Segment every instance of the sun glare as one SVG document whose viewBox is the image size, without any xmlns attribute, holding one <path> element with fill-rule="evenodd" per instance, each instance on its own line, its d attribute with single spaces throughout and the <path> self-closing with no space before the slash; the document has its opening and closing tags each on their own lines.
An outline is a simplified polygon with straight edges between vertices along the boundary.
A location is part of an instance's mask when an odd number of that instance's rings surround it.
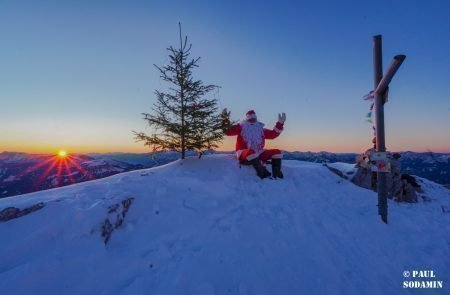
<svg viewBox="0 0 450 295">
<path fill-rule="evenodd" d="M 59 150 L 53 155 L 49 155 L 47 160 L 44 161 L 35 165 L 31 170 L 41 168 L 45 170 L 40 177 L 34 184 L 35 187 L 38 188 L 48 179 L 49 175 L 56 175 L 56 178 L 55 178 L 57 186 L 61 186 L 71 184 L 78 182 L 74 179 L 73 175 L 79 172 L 83 175 L 82 179 L 87 180 L 95 179 L 94 177 L 88 170 L 84 169 L 81 164 L 84 160 L 80 158 L 75 154 L 70 154 L 65 150 Z"/>
<path fill-rule="evenodd" d="M 62 150 L 58 151 L 58 156 L 62 158 L 65 158 L 67 156 L 67 152 L 65 150 Z"/>
</svg>

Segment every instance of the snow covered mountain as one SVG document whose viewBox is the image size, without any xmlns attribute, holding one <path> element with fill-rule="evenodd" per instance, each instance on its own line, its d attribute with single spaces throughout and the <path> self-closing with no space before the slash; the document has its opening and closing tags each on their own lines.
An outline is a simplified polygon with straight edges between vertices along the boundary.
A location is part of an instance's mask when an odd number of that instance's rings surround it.
<svg viewBox="0 0 450 295">
<path fill-rule="evenodd" d="M 305 152 L 296 151 L 294 152 L 284 152 L 284 158 L 290 160 L 296 160 L 312 162 L 321 163 L 329 163 L 338 162 L 351 163 L 355 163 L 355 159 L 358 154 L 352 153 L 332 153 L 324 151 L 318 152 L 309 152 L 311 151 Z"/>
<path fill-rule="evenodd" d="M 55 165 L 51 167 L 58 159 L 51 155 L 33 155 L 21 153 L 2 152 L 0 156 L 0 198 L 73 184 L 79 182 L 101 178 L 119 173 L 138 169 L 156 167 L 176 160 L 180 157 L 178 152 L 165 152 L 154 155 L 150 153 L 106 153 L 82 155 L 74 155 L 73 163 L 68 162 L 67 165 Z M 450 154 L 425 153 L 401 152 L 402 172 L 419 176 L 450 187 Z M 328 152 L 291 152 L 283 151 L 285 160 L 295 160 L 319 163 L 332 163 L 336 162 L 355 163 L 356 154 L 350 153 L 337 154 Z M 233 154 L 233 152 L 206 151 L 205 154 Z M 188 151 L 187 155 L 196 156 L 196 152 Z"/>
<path fill-rule="evenodd" d="M 433 270 L 437 280 L 442 281 L 444 288 L 433 290 L 448 295 L 450 271 L 450 239 L 450 191 L 442 186 L 423 179 L 418 180 L 431 201 L 412 204 L 389 202 L 389 225 L 381 222 L 376 212 L 376 194 L 339 177 L 322 164 L 298 161 L 284 161 L 284 180 L 257 179 L 251 167 L 240 167 L 230 155 L 212 155 L 198 159 L 193 157 L 155 168 L 124 173 L 102 179 L 20 196 L 0 199 L 0 210 L 8 221 L 0 222 L 1 245 L 0 250 L 0 289 L 7 294 L 404 294 L 415 294 L 415 290 L 403 288 L 404 281 L 421 280 L 404 277 L 404 271 Z M 348 164 L 334 165 L 347 172 L 352 169 Z"/>
<path fill-rule="evenodd" d="M 431 180 L 438 183 L 446 185 L 450 188 L 450 154 L 440 153 L 434 153 L 430 152 L 424 153 L 407 152 L 403 152 L 401 155 L 401 161 L 403 169 L 405 173 L 417 175 Z"/>
<path fill-rule="evenodd" d="M 140 165 L 135 165 L 118 161 L 111 159 L 97 159 L 84 155 L 71 155 L 64 159 L 53 155 L 38 155 L 19 153 L 4 152 L 0 154 L 0 198 L 38 191 L 105 177 L 119 173 L 144 168 Z"/>
<path fill-rule="evenodd" d="M 450 188 L 450 154 L 444 154 L 428 152 L 424 153 L 408 152 L 400 152 L 401 156 L 402 172 L 423 177 L 435 182 L 446 185 Z M 135 165 L 138 164 L 146 168 L 153 167 L 168 163 L 179 158 L 179 154 L 172 152 L 162 153 L 154 156 L 150 153 L 139 154 L 131 153 L 90 154 L 89 156 L 100 159 L 111 159 Z M 291 152 L 283 151 L 284 160 L 295 160 L 319 163 L 332 163 L 336 162 L 351 163 L 355 163 L 356 153 L 332 153 L 324 151 L 320 152 Z M 209 151 L 208 154 L 215 153 L 232 154 L 232 152 L 225 152 Z M 195 152 L 190 152 L 190 155 L 195 155 Z"/>
<path fill-rule="evenodd" d="M 180 153 L 173 151 L 164 151 L 166 152 L 154 153 L 156 154 L 150 153 L 98 153 L 88 154 L 88 156 L 97 159 L 110 159 L 130 164 L 136 165 L 140 165 L 147 168 L 163 165 L 176 160 L 180 158 Z M 215 154 L 233 154 L 235 153 L 230 151 L 226 152 L 210 150 L 203 152 L 204 155 Z M 194 151 L 186 151 L 186 156 L 198 156 L 198 153 Z"/>
</svg>

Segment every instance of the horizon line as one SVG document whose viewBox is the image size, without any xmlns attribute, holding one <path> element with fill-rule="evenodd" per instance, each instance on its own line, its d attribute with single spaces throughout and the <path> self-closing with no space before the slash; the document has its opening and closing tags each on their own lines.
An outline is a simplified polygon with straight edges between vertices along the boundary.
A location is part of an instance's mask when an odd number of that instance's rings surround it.
<svg viewBox="0 0 450 295">
<path fill-rule="evenodd" d="M 124 152 L 120 151 L 106 152 L 68 152 L 68 154 L 78 154 L 80 155 L 99 154 L 155 154 L 165 152 L 170 152 L 181 153 L 180 151 L 168 150 L 169 151 L 150 152 L 152 151 L 146 152 Z M 281 149 L 282 152 L 295 153 L 295 152 L 304 153 L 321 153 L 344 154 L 360 154 L 365 152 L 332 152 L 324 150 L 318 151 L 309 151 L 311 150 L 305 151 L 298 150 L 290 151 Z M 428 150 L 424 151 L 404 150 L 399 151 L 386 151 L 393 153 L 420 153 L 443 154 L 450 154 L 450 151 L 432 151 Z M 0 152 L 0 154 L 9 153 L 17 153 L 32 155 L 48 155 L 57 154 L 57 152 L 51 152 L 37 153 L 21 151 L 9 151 L 5 150 Z M 229 153 L 234 153 L 234 150 L 219 150 L 212 149 L 204 151 L 211 151 Z"/>
</svg>

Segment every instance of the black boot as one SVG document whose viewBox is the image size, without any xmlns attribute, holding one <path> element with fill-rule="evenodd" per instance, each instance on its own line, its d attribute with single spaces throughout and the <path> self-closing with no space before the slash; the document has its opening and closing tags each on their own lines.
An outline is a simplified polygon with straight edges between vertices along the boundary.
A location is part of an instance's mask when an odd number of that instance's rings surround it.
<svg viewBox="0 0 450 295">
<path fill-rule="evenodd" d="M 257 158 L 250 161 L 249 161 L 255 169 L 257 173 L 258 176 L 262 179 L 266 178 L 271 176 L 270 172 L 264 167 L 259 159 L 260 158 Z"/>
<path fill-rule="evenodd" d="M 282 172 L 281 171 L 281 159 L 272 159 L 272 174 L 274 178 L 284 178 L 284 176 Z"/>
</svg>

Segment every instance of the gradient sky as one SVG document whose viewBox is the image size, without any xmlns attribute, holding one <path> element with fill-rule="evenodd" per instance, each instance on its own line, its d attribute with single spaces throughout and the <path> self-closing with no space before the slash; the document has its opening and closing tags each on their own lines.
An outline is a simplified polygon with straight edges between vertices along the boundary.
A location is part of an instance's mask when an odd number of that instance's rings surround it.
<svg viewBox="0 0 450 295">
<path fill-rule="evenodd" d="M 193 56 L 201 56 L 200 68 L 193 74 L 204 82 L 222 86 L 211 96 L 218 99 L 221 107 L 229 107 L 234 119 L 240 119 L 248 109 L 255 109 L 260 120 L 270 127 L 276 122 L 278 112 L 287 112 L 286 129 L 282 136 L 268 145 L 288 150 L 347 152 L 360 152 L 369 147 L 372 136 L 371 125 L 364 121 L 370 105 L 361 97 L 373 88 L 372 51 L 372 35 L 383 34 L 384 70 L 395 54 L 406 54 L 407 58 L 392 82 L 389 101 L 386 105 L 387 149 L 421 151 L 450 152 L 450 1 L 153 1 L 44 1 L 0 0 L 0 151 L 53 152 L 62 148 L 72 152 L 145 152 L 149 149 L 134 141 L 132 130 L 151 132 L 139 114 L 149 111 L 155 99 L 154 91 L 167 89 L 152 64 L 162 65 L 168 62 L 166 47 L 178 44 L 178 21 L 193 45 Z M 227 139 L 221 149 L 233 149 L 234 139 Z"/>
</svg>

